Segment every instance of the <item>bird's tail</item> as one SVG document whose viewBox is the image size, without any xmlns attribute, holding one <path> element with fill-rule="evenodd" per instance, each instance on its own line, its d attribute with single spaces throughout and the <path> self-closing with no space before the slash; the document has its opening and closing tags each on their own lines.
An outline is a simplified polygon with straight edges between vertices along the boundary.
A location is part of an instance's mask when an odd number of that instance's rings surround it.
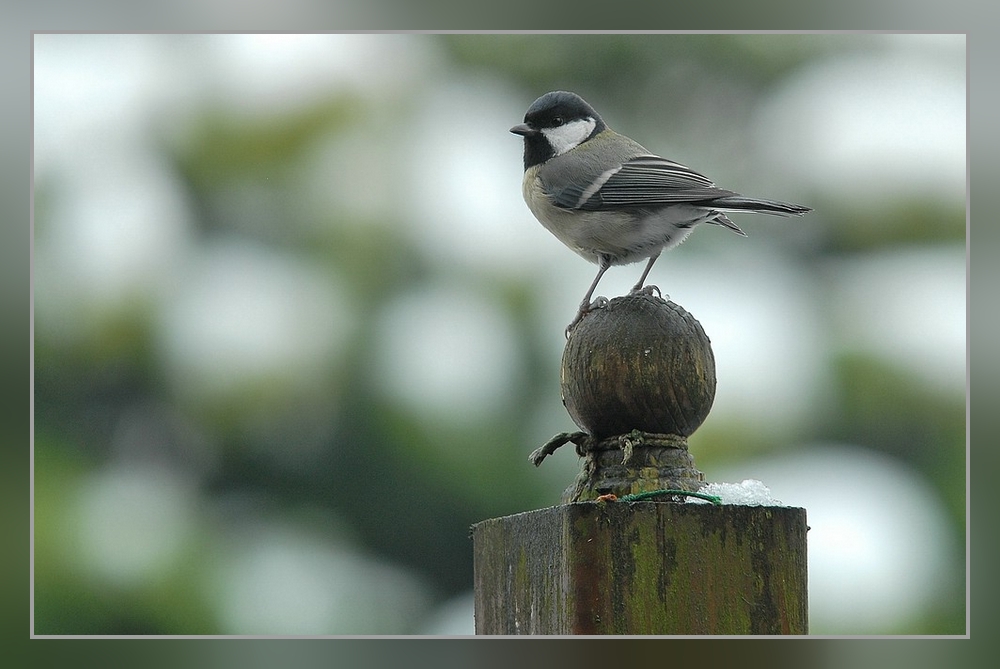
<svg viewBox="0 0 1000 669">
<path fill-rule="evenodd" d="M 795 204 L 778 201 L 751 198 L 737 195 L 717 198 L 708 203 L 712 207 L 727 211 L 746 211 L 783 216 L 800 216 L 812 210 L 811 208 Z"/>
</svg>

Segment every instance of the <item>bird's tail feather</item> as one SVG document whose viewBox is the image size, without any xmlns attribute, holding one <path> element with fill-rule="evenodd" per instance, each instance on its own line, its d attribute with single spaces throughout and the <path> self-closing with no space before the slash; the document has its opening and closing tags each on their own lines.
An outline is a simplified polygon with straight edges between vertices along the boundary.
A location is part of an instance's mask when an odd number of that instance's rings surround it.
<svg viewBox="0 0 1000 669">
<path fill-rule="evenodd" d="M 740 196 L 728 196 L 715 199 L 709 203 L 712 207 L 728 211 L 746 211 L 784 216 L 800 216 L 810 211 L 811 208 L 795 204 L 778 201 L 759 199 Z"/>
<path fill-rule="evenodd" d="M 720 211 L 716 211 L 714 217 L 709 219 L 707 222 L 725 227 L 742 236 L 746 237 L 747 235 L 742 229 L 727 216 Z"/>
</svg>

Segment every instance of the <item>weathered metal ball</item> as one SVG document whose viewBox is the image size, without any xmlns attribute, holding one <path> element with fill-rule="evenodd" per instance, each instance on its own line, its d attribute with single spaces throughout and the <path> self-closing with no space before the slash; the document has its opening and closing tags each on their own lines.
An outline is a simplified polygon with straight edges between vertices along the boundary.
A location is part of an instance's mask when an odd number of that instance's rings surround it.
<svg viewBox="0 0 1000 669">
<path fill-rule="evenodd" d="M 563 354 L 561 369 L 561 387 L 563 403 L 574 422 L 583 430 L 597 438 L 624 434 L 634 430 L 688 437 L 703 423 L 713 404 L 716 387 L 715 363 L 709 339 L 696 319 L 677 304 L 652 295 L 636 294 L 612 299 L 605 307 L 590 312 L 572 329 Z"/>
</svg>

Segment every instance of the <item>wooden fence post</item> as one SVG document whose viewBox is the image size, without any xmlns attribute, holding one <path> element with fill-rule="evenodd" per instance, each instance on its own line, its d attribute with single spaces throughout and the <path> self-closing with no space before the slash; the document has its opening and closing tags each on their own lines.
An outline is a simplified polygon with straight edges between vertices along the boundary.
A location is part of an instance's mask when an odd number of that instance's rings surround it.
<svg viewBox="0 0 1000 669">
<path fill-rule="evenodd" d="M 474 526 L 476 634 L 728 635 L 779 634 L 806 634 L 808 630 L 805 537 L 805 511 L 801 508 L 646 502 L 580 502 L 484 521 Z"/>
<path fill-rule="evenodd" d="M 473 526 L 476 634 L 523 634 L 706 635 L 807 634 L 806 510 L 792 507 L 694 503 L 685 500 L 705 485 L 687 449 L 687 439 L 706 419 L 716 392 L 714 361 L 708 339 L 698 322 L 676 304 L 650 295 L 629 295 L 587 315 L 571 333 L 563 357 L 561 385 L 564 405 L 583 432 L 560 434 L 530 456 L 536 465 L 562 444 L 573 442 L 584 461 L 579 479 L 567 489 L 559 506 L 483 521 Z"/>
</svg>

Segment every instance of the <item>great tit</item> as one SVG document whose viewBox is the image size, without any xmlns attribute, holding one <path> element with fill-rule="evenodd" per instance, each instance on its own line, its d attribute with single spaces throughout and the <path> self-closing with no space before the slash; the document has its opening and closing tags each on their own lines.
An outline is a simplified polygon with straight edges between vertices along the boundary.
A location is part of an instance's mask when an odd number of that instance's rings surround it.
<svg viewBox="0 0 1000 669">
<path fill-rule="evenodd" d="M 600 268 L 566 334 L 588 313 L 607 304 L 605 297 L 590 302 L 599 281 L 610 266 L 629 264 L 649 259 L 631 293 L 659 291 L 643 284 L 660 253 L 681 243 L 700 222 L 721 225 L 741 235 L 747 236 L 724 212 L 745 211 L 783 216 L 802 215 L 811 208 L 778 201 L 751 198 L 716 187 L 711 180 L 679 163 L 654 155 L 635 141 L 611 130 L 600 116 L 583 98 L 572 92 L 554 91 L 537 98 L 527 110 L 523 123 L 510 128 L 510 132 L 524 137 L 523 197 L 534 216 L 565 245 Z"/>
</svg>

